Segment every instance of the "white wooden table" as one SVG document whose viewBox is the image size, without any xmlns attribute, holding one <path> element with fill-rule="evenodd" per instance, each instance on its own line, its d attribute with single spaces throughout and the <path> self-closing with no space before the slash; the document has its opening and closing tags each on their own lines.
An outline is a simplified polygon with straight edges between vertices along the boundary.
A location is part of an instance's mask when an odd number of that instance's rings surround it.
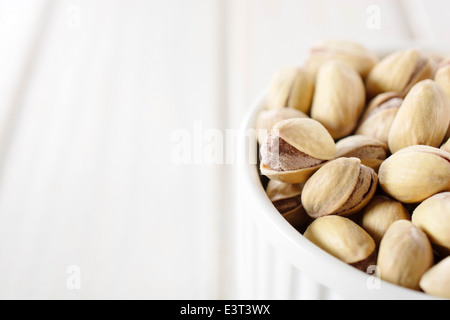
<svg viewBox="0 0 450 320">
<path fill-rule="evenodd" d="M 301 63 L 310 45 L 325 38 L 344 38 L 358 41 L 369 47 L 424 44 L 433 45 L 448 41 L 450 2 L 411 0 L 321 0 L 311 1 L 277 0 L 0 0 L 0 299 L 220 299 L 234 297 L 234 191 L 233 161 L 218 161 L 220 155 L 207 153 L 213 138 L 237 128 L 251 101 L 268 83 L 274 70 L 285 64 Z M 174 153 L 183 132 L 192 138 L 192 155 L 179 160 Z"/>
</svg>

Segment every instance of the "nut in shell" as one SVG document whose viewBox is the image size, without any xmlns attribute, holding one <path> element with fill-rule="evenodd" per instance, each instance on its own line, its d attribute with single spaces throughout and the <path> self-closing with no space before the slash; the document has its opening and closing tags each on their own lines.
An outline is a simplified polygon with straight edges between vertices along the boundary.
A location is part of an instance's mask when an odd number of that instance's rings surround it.
<svg viewBox="0 0 450 320">
<path fill-rule="evenodd" d="M 404 203 L 418 203 L 437 193 L 446 191 L 450 191 L 450 153 L 437 148 L 418 145 L 405 148 L 392 155 L 381 164 L 378 174 L 379 180 L 379 184 L 386 193 L 395 199 Z"/>
<path fill-rule="evenodd" d="M 343 157 L 355 157 L 360 159 L 362 164 L 372 168 L 377 171 L 382 162 L 386 159 L 387 155 L 388 148 L 386 144 L 380 141 L 370 137 L 361 135 L 352 135 L 354 136 L 349 136 L 340 140 L 336 144 L 336 158 Z"/>
<path fill-rule="evenodd" d="M 261 160 L 260 169 L 262 173 L 271 179 L 287 183 L 303 183 L 327 161 L 333 159 L 336 153 L 336 147 L 334 141 L 323 125 L 313 119 L 305 118 L 299 119 L 289 119 L 278 122 L 273 128 L 263 143 L 260 150 L 261 156 Z"/>
<path fill-rule="evenodd" d="M 355 134 L 368 136 L 378 140 L 386 144 L 388 143 L 388 138 L 391 127 L 397 113 L 404 99 L 397 93 L 393 92 L 387 92 L 378 95 L 370 101 L 367 108 L 362 117 Z"/>
<path fill-rule="evenodd" d="M 425 200 L 414 210 L 412 220 L 413 224 L 423 230 L 427 235 L 436 251 L 444 256 L 450 255 L 450 192 L 444 192 L 435 195 Z"/>
<path fill-rule="evenodd" d="M 344 262 L 366 272 L 368 267 L 375 264 L 376 260 L 376 246 L 374 241 L 367 232 L 354 222 L 348 218 L 337 216 L 325 216 L 314 220 L 308 227 L 303 236 L 325 251 Z"/>
<path fill-rule="evenodd" d="M 401 202 L 389 198 L 381 195 L 375 195 L 369 204 L 364 208 L 361 219 L 361 225 L 372 237 L 379 246 L 381 240 L 388 229 L 393 222 L 403 219 L 407 220 L 411 220 L 411 216 Z"/>
<path fill-rule="evenodd" d="M 403 148 L 414 145 L 427 145 L 435 147 L 439 147 L 444 139 L 450 123 L 450 101 L 440 86 L 435 81 L 427 79 L 417 83 L 406 96 L 395 118 L 389 133 L 388 142 L 389 147 L 392 153 L 394 153 Z"/>
<path fill-rule="evenodd" d="M 450 299 L 450 256 L 441 261 L 435 265 L 425 273 L 422 277 L 420 281 L 420 288 L 426 293 L 438 297 L 446 299 Z"/>
<path fill-rule="evenodd" d="M 300 231 L 308 223 L 310 219 L 303 208 L 301 201 L 301 195 L 303 187 L 303 184 L 289 184 L 273 180 L 269 180 L 266 190 L 267 195 L 277 210 L 293 227 Z"/>
<path fill-rule="evenodd" d="M 441 86 L 449 98 L 450 100 L 450 57 L 446 57 L 448 58 L 442 60 L 436 73 L 434 78 L 437 83 Z M 446 139 L 450 139 L 450 124 L 446 135 Z"/>
<path fill-rule="evenodd" d="M 432 78 L 434 71 L 434 67 L 430 59 L 419 52 L 419 51 L 412 49 L 397 51 L 381 59 L 372 69 L 366 79 L 366 90 L 369 97 L 374 97 L 380 93 L 393 91 L 399 93 L 402 97 L 408 92 L 413 85 L 422 80 Z"/>
<path fill-rule="evenodd" d="M 302 203 L 307 213 L 313 218 L 317 218 L 329 215 L 337 215 L 346 216 L 357 212 L 370 202 L 376 190 L 378 180 L 377 175 L 373 169 L 361 164 L 361 160 L 357 158 L 339 158 L 324 165 L 306 182 L 302 194 Z"/>
<path fill-rule="evenodd" d="M 316 81 L 316 88 L 311 109 L 311 117 L 324 125 L 334 139 L 340 139 L 352 133 L 356 127 L 365 105 L 365 96 L 364 85 L 361 77 L 354 69 L 343 63 L 336 61 L 332 61 L 325 64 L 319 69 Z"/>
<path fill-rule="evenodd" d="M 378 61 L 377 55 L 358 43 L 341 40 L 327 40 L 313 45 L 310 51 L 310 54 L 306 62 L 306 69 L 311 72 L 311 74 L 316 75 L 319 68 L 325 63 L 333 60 L 337 60 L 347 64 L 353 68 L 364 78 L 375 65 Z"/>
<path fill-rule="evenodd" d="M 419 290 L 419 283 L 422 276 L 434 263 L 433 251 L 430 243 L 427 237 L 423 231 L 416 227 L 409 220 L 399 220 L 392 223 L 381 241 L 377 262 L 380 278 L 387 281 L 410 289 Z"/>
<path fill-rule="evenodd" d="M 309 111 L 311 106 L 311 102 L 314 90 L 314 81 L 312 76 L 304 69 L 294 66 L 288 66 L 277 71 L 271 83 L 266 103 L 268 109 L 286 108 L 292 108 L 297 109 L 307 114 Z"/>
</svg>

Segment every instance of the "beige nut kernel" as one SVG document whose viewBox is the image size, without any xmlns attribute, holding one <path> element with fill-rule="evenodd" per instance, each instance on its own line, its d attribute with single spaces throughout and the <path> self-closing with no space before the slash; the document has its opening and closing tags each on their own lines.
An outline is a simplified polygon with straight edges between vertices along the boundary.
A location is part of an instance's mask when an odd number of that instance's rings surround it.
<svg viewBox="0 0 450 320">
<path fill-rule="evenodd" d="M 422 80 L 431 78 L 433 76 L 434 68 L 432 62 L 418 51 L 413 49 L 407 49 L 394 52 L 380 60 L 372 69 L 366 79 L 366 90 L 369 97 L 374 97 L 380 93 L 392 91 L 399 93 L 402 97 L 407 93 L 414 84 Z"/>
<path fill-rule="evenodd" d="M 416 84 L 406 96 L 395 118 L 390 131 L 388 139 L 388 144 L 392 154 L 403 148 L 414 145 L 427 145 L 435 147 L 440 146 L 446 134 L 450 121 L 450 101 L 443 90 L 435 81 L 427 79 Z"/>
<path fill-rule="evenodd" d="M 377 171 L 382 162 L 386 159 L 387 153 L 388 148 L 386 144 L 380 141 L 370 137 L 361 135 L 352 135 L 354 136 L 349 136 L 340 140 L 336 144 L 336 158 L 343 157 L 355 157 L 360 159 L 362 164 L 372 168 Z"/>
<path fill-rule="evenodd" d="M 269 90 L 266 103 L 268 109 L 286 108 L 292 108 L 297 109 L 307 114 L 310 110 L 312 98 L 314 90 L 314 81 L 312 76 L 304 69 L 294 66 L 286 66 L 277 71 L 272 80 Z"/>
<path fill-rule="evenodd" d="M 420 281 L 420 288 L 426 293 L 438 297 L 446 299 L 450 299 L 450 256 L 449 256 L 438 263 L 428 270 L 422 277 Z"/>
<path fill-rule="evenodd" d="M 360 159 L 356 158 L 340 158 L 329 162 L 319 169 L 305 184 L 302 194 L 302 202 L 306 211 L 312 218 L 316 218 L 333 214 L 345 216 L 356 212 L 362 209 L 371 199 L 376 191 L 378 178 L 376 173 L 372 168 L 362 165 Z"/>
<path fill-rule="evenodd" d="M 258 115 L 256 121 L 255 127 L 257 134 L 258 142 L 262 143 L 267 136 L 270 131 L 276 123 L 282 120 L 297 118 L 308 118 L 308 116 L 302 112 L 296 109 L 288 108 L 281 108 L 283 109 L 262 110 Z"/>
<path fill-rule="evenodd" d="M 434 259 L 431 245 L 425 233 L 415 226 L 408 220 L 398 220 L 391 224 L 384 236 L 381 242 L 378 254 L 377 265 L 379 269 L 379 274 L 381 279 L 410 289 L 419 290 L 419 283 L 422 276 L 433 264 Z"/>
<path fill-rule="evenodd" d="M 347 64 L 356 70 L 362 77 L 366 77 L 370 71 L 378 61 L 378 56 L 360 44 L 351 41 L 341 40 L 329 40 L 313 45 L 310 50 L 310 54 L 306 62 L 306 68 L 311 74 L 316 75 L 319 68 L 328 61 L 337 60 Z"/>
<path fill-rule="evenodd" d="M 404 203 L 418 203 L 437 193 L 446 191 L 450 191 L 450 153 L 444 151 L 433 147 L 417 145 L 405 148 L 392 155 L 381 164 L 378 174 L 380 186 L 386 193 L 395 199 Z"/>
<path fill-rule="evenodd" d="M 449 138 L 446 143 L 444 143 L 441 147 L 441 149 L 447 152 L 450 152 L 450 138 Z"/>
<path fill-rule="evenodd" d="M 306 224 L 310 221 L 310 217 L 308 216 L 301 203 L 301 195 L 303 187 L 303 184 L 289 184 L 274 180 L 269 180 L 266 190 L 269 199 L 270 199 L 274 206 L 291 225 L 298 230 L 302 230 Z"/>
<path fill-rule="evenodd" d="M 363 81 L 358 73 L 346 64 L 336 61 L 332 61 L 323 65 L 319 70 L 316 81 L 316 88 L 311 109 L 311 118 L 319 121 L 325 126 L 334 139 L 340 139 L 350 134 L 355 128 L 364 108 L 365 102 L 365 94 Z"/>
<path fill-rule="evenodd" d="M 423 230 L 427 235 L 436 251 L 444 256 L 450 255 L 450 192 L 444 192 L 435 195 L 425 200 L 414 210 L 412 220 L 413 224 Z"/>
<path fill-rule="evenodd" d="M 364 208 L 361 220 L 361 225 L 372 237 L 379 246 L 381 240 L 388 229 L 393 222 L 403 219 L 407 220 L 411 220 L 411 216 L 401 202 L 389 198 L 381 195 L 375 195 L 369 204 Z"/>
<path fill-rule="evenodd" d="M 325 251 L 344 262 L 366 272 L 368 267 L 375 264 L 376 258 L 376 254 L 375 250 L 376 246 L 374 241 L 367 232 L 354 222 L 347 218 L 338 216 L 321 217 L 313 221 L 308 227 L 303 236 Z"/>
<path fill-rule="evenodd" d="M 274 126 L 260 148 L 261 160 L 260 169 L 262 173 L 271 179 L 287 183 L 303 183 L 327 161 L 333 159 L 336 153 L 336 149 L 334 141 L 323 125 L 313 119 L 305 118 L 299 119 L 291 119 L 280 121 Z"/>
<path fill-rule="evenodd" d="M 388 143 L 388 136 L 393 122 L 403 100 L 399 94 L 394 92 L 387 92 L 378 95 L 370 101 L 366 110 L 362 117 L 359 125 L 355 132 L 356 135 L 363 135 L 371 137 L 380 141 L 386 144 Z"/>
</svg>

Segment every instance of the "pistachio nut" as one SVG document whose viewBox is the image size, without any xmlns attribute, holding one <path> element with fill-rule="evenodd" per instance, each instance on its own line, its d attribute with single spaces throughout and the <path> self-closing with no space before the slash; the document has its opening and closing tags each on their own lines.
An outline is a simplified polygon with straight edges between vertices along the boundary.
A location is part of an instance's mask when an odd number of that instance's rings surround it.
<svg viewBox="0 0 450 320">
<path fill-rule="evenodd" d="M 367 108 L 362 117 L 359 125 L 354 134 L 368 136 L 376 139 L 386 144 L 388 143 L 388 136 L 393 122 L 403 100 L 403 99 L 398 93 L 392 92 L 387 92 L 378 95 L 370 101 Z"/>
<path fill-rule="evenodd" d="M 289 184 L 274 180 L 269 180 L 266 190 L 267 195 L 277 210 L 293 227 L 300 231 L 310 221 L 310 217 L 308 216 L 301 203 L 301 195 L 303 187 L 303 184 Z"/>
<path fill-rule="evenodd" d="M 413 224 L 423 230 L 427 235 L 436 251 L 445 256 L 450 254 L 450 192 L 444 192 L 435 195 L 425 200 L 414 210 L 412 220 Z"/>
<path fill-rule="evenodd" d="M 336 153 L 335 143 L 325 127 L 315 120 L 307 118 L 297 118 L 295 119 L 283 120 L 275 124 L 271 131 L 263 143 L 260 150 L 261 156 L 261 160 L 260 169 L 262 173 L 271 179 L 281 181 L 287 183 L 303 183 L 327 161 L 333 159 Z"/>
<path fill-rule="evenodd" d="M 386 159 L 387 153 L 388 148 L 386 144 L 375 139 L 367 136 L 359 135 L 352 135 L 354 136 L 349 136 L 340 140 L 336 144 L 336 158 L 343 157 L 355 157 L 360 159 L 362 164 L 370 167 L 377 171 L 382 162 Z"/>
<path fill-rule="evenodd" d="M 380 278 L 386 281 L 411 289 L 418 290 L 420 280 L 423 274 L 433 265 L 434 259 L 432 248 L 430 243 L 424 232 L 415 226 L 409 220 L 397 220 L 391 224 L 381 241 L 378 254 L 377 265 L 379 269 Z"/>
<path fill-rule="evenodd" d="M 375 195 L 369 204 L 364 208 L 361 219 L 361 226 L 370 234 L 378 246 L 387 230 L 393 222 L 403 219 L 407 220 L 411 220 L 411 216 L 402 203 L 382 195 Z"/>
<path fill-rule="evenodd" d="M 325 251 L 344 262 L 353 266 L 365 272 L 370 265 L 374 265 L 376 261 L 376 246 L 374 241 L 369 234 L 365 231 L 357 224 L 348 218 L 337 216 L 325 216 L 314 220 L 308 227 L 303 236 Z"/>
<path fill-rule="evenodd" d="M 447 152 L 450 152 L 450 139 L 449 137 L 448 141 L 441 146 L 441 149 Z"/>
<path fill-rule="evenodd" d="M 378 178 L 374 170 L 371 168 L 361 164 L 361 160 L 357 158 L 339 158 L 323 165 L 305 184 L 302 194 L 302 203 L 307 213 L 313 218 L 335 214 L 345 216 L 356 212 L 363 208 L 371 199 L 376 191 Z"/>
<path fill-rule="evenodd" d="M 446 93 L 449 98 L 450 98 L 450 57 L 446 57 L 448 58 L 442 60 L 436 73 L 434 78 L 437 83 L 441 86 Z M 446 134 L 446 139 L 450 139 L 450 124 Z"/>
<path fill-rule="evenodd" d="M 450 299 L 450 256 L 442 260 L 427 271 L 422 277 L 420 281 L 420 288 L 426 293 L 438 297 L 446 299 Z"/>
<path fill-rule="evenodd" d="M 285 108 L 285 107 L 297 109 L 305 113 L 309 113 L 314 89 L 314 81 L 312 76 L 304 69 L 294 66 L 286 66 L 276 72 L 271 83 L 266 101 L 268 109 Z"/>
<path fill-rule="evenodd" d="M 365 102 L 365 94 L 363 81 L 358 73 L 352 68 L 341 62 L 336 61 L 326 62 L 319 70 L 316 81 L 316 88 L 311 109 L 311 118 L 319 121 L 325 126 L 335 140 L 349 135 L 355 128 L 364 108 Z"/>
<path fill-rule="evenodd" d="M 379 61 L 372 69 L 368 75 L 366 81 L 366 90 L 369 97 L 374 97 L 380 93 L 392 91 L 399 93 L 402 97 L 407 93 L 414 84 L 422 80 L 432 78 L 434 70 L 433 65 L 429 58 L 423 55 L 419 51 L 412 49 L 408 49 L 406 50 L 400 50 L 388 55 Z"/>
<path fill-rule="evenodd" d="M 328 61 L 337 60 L 345 63 L 354 68 L 362 77 L 366 77 L 369 72 L 378 61 L 378 56 L 360 44 L 354 42 L 342 40 L 328 40 L 316 44 L 311 47 L 309 56 L 306 62 L 306 69 L 311 72 L 311 74 L 316 75 L 319 68 Z"/>
<path fill-rule="evenodd" d="M 381 164 L 378 174 L 380 186 L 386 193 L 395 199 L 405 203 L 415 203 L 420 202 L 437 193 L 445 191 L 450 191 L 450 153 L 444 151 L 440 149 L 428 146 L 417 145 L 405 148 L 392 155 Z"/>
<path fill-rule="evenodd" d="M 276 123 L 282 120 L 290 119 L 295 118 L 308 118 L 308 116 L 302 112 L 296 109 L 288 108 L 279 109 L 263 110 L 258 114 L 256 121 L 255 127 L 257 134 L 258 142 L 262 143 L 270 131 Z"/>
<path fill-rule="evenodd" d="M 407 95 L 400 107 L 392 125 L 388 138 L 388 144 L 392 154 L 403 148 L 414 145 L 427 145 L 435 147 L 439 147 L 444 139 L 450 123 L 450 100 L 440 86 L 433 80 L 427 79 L 416 84 Z"/>
</svg>

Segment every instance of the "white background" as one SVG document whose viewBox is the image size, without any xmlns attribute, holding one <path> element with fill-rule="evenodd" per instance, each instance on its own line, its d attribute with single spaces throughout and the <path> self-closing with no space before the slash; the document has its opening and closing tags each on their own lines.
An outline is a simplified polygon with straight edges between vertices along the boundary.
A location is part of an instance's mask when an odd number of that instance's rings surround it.
<svg viewBox="0 0 450 320">
<path fill-rule="evenodd" d="M 0 0 L 0 299 L 61 299 L 218 299 L 234 297 L 234 191 L 236 180 L 232 164 L 209 164 L 203 148 L 209 144 L 201 134 L 215 128 L 225 136 L 226 129 L 237 129 L 250 103 L 267 85 L 276 69 L 286 64 L 301 64 L 312 44 L 324 39 L 339 38 L 357 41 L 373 49 L 420 45 L 449 47 L 450 25 L 448 21 L 450 1 L 382 0 L 166 0 Z M 174 132 L 188 132 L 194 141 L 200 136 L 198 163 L 178 164 L 174 162 Z M 82 287 L 78 289 L 69 286 L 74 265 Z M 370 25 L 373 8 L 379 11 L 379 26 Z"/>
</svg>

